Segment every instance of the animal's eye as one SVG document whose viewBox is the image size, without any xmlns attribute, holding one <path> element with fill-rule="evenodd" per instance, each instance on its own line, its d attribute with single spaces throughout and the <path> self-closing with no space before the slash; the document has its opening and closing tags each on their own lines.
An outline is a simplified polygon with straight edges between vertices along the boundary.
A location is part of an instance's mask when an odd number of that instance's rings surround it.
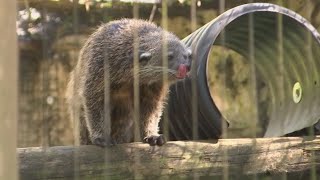
<svg viewBox="0 0 320 180">
<path fill-rule="evenodd" d="M 174 59 L 174 53 L 172 52 L 168 52 L 168 59 L 169 61 L 173 59 Z"/>
<path fill-rule="evenodd" d="M 174 58 L 174 56 L 172 55 L 168 55 L 168 60 L 173 60 Z"/>
<path fill-rule="evenodd" d="M 139 57 L 139 61 L 142 62 L 146 62 L 150 60 L 151 58 L 151 53 L 147 52 L 143 52 L 145 53 L 141 53 Z"/>
<path fill-rule="evenodd" d="M 190 58 L 192 55 L 192 50 L 189 48 L 187 48 L 187 53 Z"/>
<path fill-rule="evenodd" d="M 192 50 L 189 48 L 187 48 L 187 57 L 190 59 L 192 59 Z"/>
</svg>

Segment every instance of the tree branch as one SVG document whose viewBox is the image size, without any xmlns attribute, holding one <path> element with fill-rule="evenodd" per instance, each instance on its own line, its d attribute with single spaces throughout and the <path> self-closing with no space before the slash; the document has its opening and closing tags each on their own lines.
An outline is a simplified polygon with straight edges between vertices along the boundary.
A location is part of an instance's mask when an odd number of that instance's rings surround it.
<svg viewBox="0 0 320 180">
<path fill-rule="evenodd" d="M 104 178 L 147 178 L 165 176 L 170 177 L 201 176 L 220 177 L 224 175 L 230 177 L 253 176 L 286 176 L 292 179 L 301 179 L 313 177 L 320 173 L 320 137 L 310 140 L 297 137 L 283 137 L 285 138 L 245 139 L 222 139 L 217 142 L 212 141 L 186 142 L 179 141 L 173 142 L 169 142 L 165 145 L 161 147 L 151 147 L 145 144 L 139 143 L 123 144 L 104 149 L 96 146 L 83 146 L 77 147 L 67 146 L 44 148 L 21 148 L 17 150 L 20 162 L 20 179 L 50 179 L 69 178 L 71 179 L 76 177 L 89 179 Z"/>
</svg>

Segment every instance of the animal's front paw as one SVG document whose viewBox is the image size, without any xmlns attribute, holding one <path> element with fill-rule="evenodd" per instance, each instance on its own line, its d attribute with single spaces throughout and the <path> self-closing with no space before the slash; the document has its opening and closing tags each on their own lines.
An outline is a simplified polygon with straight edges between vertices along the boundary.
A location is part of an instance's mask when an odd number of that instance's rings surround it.
<svg viewBox="0 0 320 180">
<path fill-rule="evenodd" d="M 91 137 L 92 144 L 95 145 L 102 147 L 112 146 L 116 144 L 116 142 L 111 138 L 97 137 L 93 137 L 92 139 Z"/>
<path fill-rule="evenodd" d="M 161 146 L 166 143 L 165 137 L 162 135 L 154 135 L 152 136 L 148 136 L 143 139 L 144 144 L 145 143 L 147 143 L 151 146 L 156 146 L 154 145 Z"/>
</svg>

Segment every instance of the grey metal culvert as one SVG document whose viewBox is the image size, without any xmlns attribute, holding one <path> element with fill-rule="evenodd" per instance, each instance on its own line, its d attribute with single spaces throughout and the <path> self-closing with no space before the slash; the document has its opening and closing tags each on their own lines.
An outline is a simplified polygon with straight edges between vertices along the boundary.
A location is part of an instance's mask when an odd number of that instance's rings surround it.
<svg viewBox="0 0 320 180">
<path fill-rule="evenodd" d="M 320 119 L 320 89 L 319 85 L 320 51 L 320 38 L 319 34 L 313 26 L 303 17 L 288 9 L 276 5 L 265 3 L 253 3 L 239 6 L 229 10 L 224 13 L 188 36 L 182 41 L 187 45 L 193 48 L 194 60 L 192 68 L 192 76 L 195 80 L 198 93 L 198 102 L 193 102 L 191 94 L 192 94 L 191 78 L 187 79 L 171 87 L 170 97 L 168 103 L 169 131 L 170 139 L 175 140 L 192 139 L 193 120 L 192 119 L 192 104 L 197 103 L 198 109 L 198 139 L 219 138 L 222 132 L 222 125 L 227 126 L 227 123 L 216 106 L 211 97 L 207 83 L 207 64 L 209 52 L 213 44 L 223 46 L 239 53 L 247 59 L 250 60 L 250 52 L 254 52 L 253 59 L 255 63 L 256 71 L 262 76 L 262 80 L 266 85 L 271 98 L 269 103 L 271 110 L 270 116 L 267 120 L 264 135 L 265 137 L 280 136 L 314 125 Z M 252 24 L 254 38 L 253 51 L 249 50 L 249 28 Z M 298 82 L 303 92 L 297 92 L 298 99 L 294 100 L 292 91 L 294 86 Z M 279 17 L 282 16 L 282 42 L 279 36 Z M 252 18 L 251 24 L 249 24 L 251 16 Z"/>
</svg>

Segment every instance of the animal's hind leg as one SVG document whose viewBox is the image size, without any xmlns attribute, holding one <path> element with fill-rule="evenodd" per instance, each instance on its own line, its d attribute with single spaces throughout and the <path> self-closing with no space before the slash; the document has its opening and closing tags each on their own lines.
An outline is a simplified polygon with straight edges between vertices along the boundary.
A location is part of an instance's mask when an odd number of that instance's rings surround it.
<svg viewBox="0 0 320 180">
<path fill-rule="evenodd" d="M 86 124 L 84 114 L 84 110 L 83 105 L 81 99 L 77 93 L 74 89 L 78 89 L 74 83 L 74 76 L 72 72 L 71 75 L 70 81 L 67 88 L 67 92 L 66 94 L 68 107 L 69 115 L 72 124 L 74 135 L 74 144 L 77 145 L 84 145 L 91 144 L 91 142 L 89 138 L 89 133 Z"/>
<path fill-rule="evenodd" d="M 110 124 L 105 119 L 111 116 L 108 116 L 107 111 L 105 114 L 104 110 L 107 108 L 104 108 L 104 104 L 103 99 L 99 101 L 94 101 L 100 98 L 91 98 L 91 100 L 87 98 L 84 106 L 85 118 L 85 120 L 89 131 L 90 139 L 92 144 L 97 145 L 103 147 L 107 146 L 112 145 L 115 143 L 110 136 L 111 128 Z"/>
<path fill-rule="evenodd" d="M 89 138 L 89 133 L 86 124 L 84 115 L 84 111 L 83 106 L 78 103 L 80 101 L 76 101 L 70 106 L 72 106 L 70 109 L 70 116 L 72 120 L 73 124 L 74 131 L 74 135 L 75 145 L 86 145 L 91 144 L 91 142 Z"/>
<path fill-rule="evenodd" d="M 87 127 L 85 118 L 84 114 L 84 110 L 83 106 L 81 106 L 79 116 L 79 122 L 77 129 L 79 130 L 78 135 L 80 138 L 80 142 L 78 142 L 82 145 L 88 145 L 93 143 L 91 142 L 89 132 Z"/>
</svg>

